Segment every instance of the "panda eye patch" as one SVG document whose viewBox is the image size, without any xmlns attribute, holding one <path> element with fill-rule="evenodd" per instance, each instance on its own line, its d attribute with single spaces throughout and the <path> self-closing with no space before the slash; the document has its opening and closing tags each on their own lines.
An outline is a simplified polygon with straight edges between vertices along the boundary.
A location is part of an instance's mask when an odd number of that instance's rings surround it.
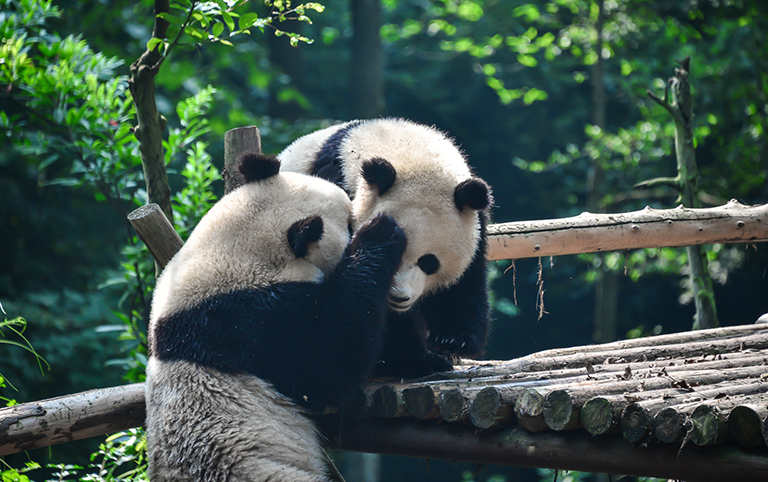
<svg viewBox="0 0 768 482">
<path fill-rule="evenodd" d="M 437 257 L 433 254 L 428 254 L 420 257 L 417 263 L 419 267 L 425 274 L 430 275 L 436 273 L 440 267 L 440 263 Z"/>
</svg>

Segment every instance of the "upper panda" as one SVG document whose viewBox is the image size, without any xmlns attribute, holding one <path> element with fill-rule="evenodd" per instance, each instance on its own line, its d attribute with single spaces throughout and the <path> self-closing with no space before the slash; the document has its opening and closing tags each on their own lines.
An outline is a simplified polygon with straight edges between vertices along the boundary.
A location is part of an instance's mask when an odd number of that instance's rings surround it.
<svg viewBox="0 0 768 482">
<path fill-rule="evenodd" d="M 408 236 L 408 244 L 389 295 L 390 329 L 382 359 L 381 373 L 402 376 L 417 376 L 451 368 L 450 361 L 429 349 L 451 355 L 477 355 L 483 351 L 489 327 L 489 311 L 486 272 L 486 249 L 485 230 L 491 197 L 489 185 L 473 174 L 464 157 L 453 141 L 438 129 L 401 119 L 381 119 L 349 122 L 324 129 L 299 138 L 278 155 L 284 170 L 307 173 L 326 179 L 343 188 L 352 200 L 354 221 L 357 227 L 384 213 L 393 217 Z"/>
<path fill-rule="evenodd" d="M 223 197 L 200 221 L 180 251 L 173 257 L 158 280 L 153 299 L 149 328 L 149 356 L 146 388 L 149 474 L 153 482 L 185 480 L 228 481 L 327 481 L 327 466 L 314 424 L 306 416 L 307 411 L 340 405 L 377 362 L 386 322 L 387 294 L 407 241 L 392 217 L 374 216 L 350 239 L 351 202 L 345 192 L 325 180 L 296 173 L 279 173 L 279 161 L 259 155 L 245 155 L 237 163 L 246 183 Z"/>
</svg>

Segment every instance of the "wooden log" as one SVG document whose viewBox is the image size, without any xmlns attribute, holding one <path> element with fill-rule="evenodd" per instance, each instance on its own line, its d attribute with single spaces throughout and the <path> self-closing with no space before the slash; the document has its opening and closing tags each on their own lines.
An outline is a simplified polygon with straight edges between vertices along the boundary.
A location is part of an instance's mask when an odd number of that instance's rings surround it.
<svg viewBox="0 0 768 482">
<path fill-rule="evenodd" d="M 0 409 L 0 456 L 123 430 L 142 425 L 144 421 L 144 383 L 135 384 L 89 391 Z"/>
<path fill-rule="evenodd" d="M 321 421 L 321 433 L 328 437 L 330 446 L 339 449 L 434 459 L 459 460 L 476 463 L 607 473 L 618 473 L 702 482 L 732 480 L 748 482 L 764 482 L 768 467 L 768 457 L 763 453 L 746 452 L 732 446 L 686 447 L 681 450 L 677 447 L 659 444 L 644 446 L 632 446 L 617 436 L 594 437 L 579 431 L 532 433 L 514 426 L 503 430 L 481 430 L 461 424 L 436 424 L 430 421 L 415 421 L 403 419 L 385 420 L 373 418 L 350 422 L 328 419 Z"/>
<path fill-rule="evenodd" d="M 370 414 L 376 417 L 393 418 L 407 415 L 407 411 L 405 407 L 405 403 L 403 398 L 402 391 L 391 385 L 383 385 L 374 391 L 370 405 Z"/>
<path fill-rule="evenodd" d="M 689 414 L 677 407 L 665 407 L 660 410 L 654 415 L 652 420 L 653 432 L 658 441 L 664 443 L 672 443 L 682 440 L 684 434 L 687 429 L 688 417 Z"/>
<path fill-rule="evenodd" d="M 581 424 L 586 431 L 593 435 L 600 435 L 608 433 L 614 433 L 619 431 L 619 426 L 618 422 L 620 417 L 615 414 L 620 414 L 621 410 L 616 408 L 618 405 L 613 403 L 605 397 L 599 396 L 586 401 L 582 407 L 579 414 Z"/>
<path fill-rule="evenodd" d="M 659 404 L 660 408 L 650 423 L 658 440 L 669 443 L 681 440 L 685 421 L 685 417 L 672 404 L 694 399 L 701 401 L 707 396 L 716 397 L 724 393 L 733 386 L 733 380 L 742 380 L 742 385 L 748 385 L 751 379 L 754 384 L 742 389 L 749 392 L 759 392 L 763 386 L 760 378 L 740 378 L 744 375 L 758 375 L 760 368 L 749 371 L 733 372 L 720 383 L 716 375 L 704 372 L 700 373 L 692 372 L 678 378 L 684 383 L 668 380 L 677 385 L 673 388 L 666 388 L 658 384 L 643 386 L 641 390 L 629 391 L 623 394 L 605 394 L 596 396 L 585 403 L 581 411 L 581 424 L 592 435 L 596 435 L 619 430 L 623 409 L 630 403 L 641 402 L 648 404 Z M 662 407 L 666 403 L 670 407 Z"/>
<path fill-rule="evenodd" d="M 543 414 L 544 396 L 535 389 L 525 389 L 517 399 L 514 405 L 514 411 L 518 424 L 530 432 L 539 432 L 547 429 L 546 424 L 543 419 Z"/>
<path fill-rule="evenodd" d="M 245 153 L 261 153 L 261 143 L 260 132 L 258 128 L 254 126 L 248 126 L 229 130 L 225 133 L 224 144 L 224 168 L 222 172 L 222 176 L 225 182 L 225 195 L 244 183 L 243 175 L 234 168 L 235 162 L 239 156 Z"/>
<path fill-rule="evenodd" d="M 582 253 L 646 248 L 675 247 L 720 243 L 750 243 L 768 241 L 768 205 L 746 206 L 733 200 L 722 206 L 705 209 L 691 209 L 682 207 L 659 210 L 648 207 L 636 212 L 605 214 L 583 213 L 577 216 L 563 219 L 507 223 L 492 225 L 488 227 L 488 258 L 492 260 L 555 256 Z"/>
<path fill-rule="evenodd" d="M 592 345 L 546 350 L 503 363 L 486 366 L 480 366 L 433 375 L 421 380 L 449 380 L 470 378 L 474 379 L 498 376 L 507 376 L 511 373 L 557 370 L 567 368 L 596 367 L 606 362 L 649 362 L 661 358 L 695 357 L 737 353 L 743 350 L 768 350 L 768 324 L 750 324 L 730 327 L 694 331 L 619 341 L 600 345 Z"/>
<path fill-rule="evenodd" d="M 499 427 L 510 421 L 508 407 L 514 406 L 514 412 L 520 425 L 532 431 L 543 430 L 545 425 L 554 430 L 569 430 L 581 427 L 580 414 L 581 406 L 588 400 L 599 395 L 607 398 L 612 394 L 623 394 L 616 399 L 624 403 L 616 403 L 617 412 L 610 417 L 618 421 L 620 417 L 619 411 L 630 402 L 626 398 L 633 396 L 638 400 L 649 398 L 656 399 L 671 399 L 677 396 L 690 396 L 695 386 L 697 391 L 708 387 L 715 395 L 726 389 L 720 385 L 708 386 L 716 383 L 760 377 L 764 372 L 764 365 L 722 369 L 718 371 L 702 370 L 690 370 L 675 372 L 674 377 L 659 368 L 648 376 L 630 375 L 630 379 L 618 380 L 614 377 L 599 380 L 582 377 L 578 380 L 569 379 L 539 380 L 521 383 L 513 382 L 494 384 L 482 388 L 470 405 L 469 411 L 471 423 L 479 428 Z M 477 388 L 469 388 L 464 391 L 468 393 L 476 392 Z M 759 390 L 761 382 L 748 390 Z M 548 402 L 550 408 L 544 408 Z"/>
<path fill-rule="evenodd" d="M 756 404 L 740 404 L 732 409 L 728 415 L 727 424 L 728 431 L 734 439 L 743 447 L 752 448 L 765 445 L 766 441 L 763 439 L 762 432 L 763 423 L 768 417 L 768 406 Z"/>
<path fill-rule="evenodd" d="M 690 418 L 692 425 L 690 435 L 691 441 L 697 445 L 701 446 L 714 444 L 722 441 L 727 434 L 727 418 L 718 407 L 708 404 L 704 404 L 696 407 L 693 411 Z"/>
<path fill-rule="evenodd" d="M 486 387 L 478 392 L 472 401 L 469 411 L 469 417 L 472 424 L 477 428 L 484 429 L 498 428 L 504 425 L 508 425 L 511 421 L 512 406 L 508 403 L 502 403 L 502 397 L 499 391 L 493 387 Z"/>
<path fill-rule="evenodd" d="M 747 381 L 736 385 L 725 383 L 716 384 L 701 390 L 691 391 L 688 396 L 679 396 L 662 394 L 661 398 L 655 396 L 649 399 L 632 403 L 623 410 L 620 421 L 622 432 L 627 440 L 633 443 L 643 440 L 652 431 L 656 432 L 656 423 L 662 424 L 656 436 L 658 440 L 674 442 L 681 439 L 686 417 L 699 405 L 704 405 L 706 401 L 721 398 L 725 396 L 750 395 L 758 395 L 765 391 L 767 384 L 757 378 L 758 381 Z M 724 408 L 733 406 L 734 402 L 727 400 L 720 400 L 717 405 Z M 656 418 L 657 413 L 663 409 L 667 409 L 662 417 Z M 702 378 L 709 375 L 703 373 Z"/>
<path fill-rule="evenodd" d="M 568 390 L 560 389 L 551 392 L 546 395 L 544 400 L 542 416 L 545 423 L 549 428 L 556 431 L 576 429 L 581 427 L 580 413 L 582 405 L 591 397 L 582 396 L 584 399 L 580 401 L 579 396 L 573 396 Z"/>
<path fill-rule="evenodd" d="M 157 204 L 151 203 L 132 211 L 128 216 L 129 221 L 137 232 L 139 237 L 149 249 L 160 269 L 164 268 L 169 261 L 183 245 L 183 241 L 161 209 Z"/>
<path fill-rule="evenodd" d="M 439 413 L 436 401 L 437 397 L 433 388 L 428 385 L 423 385 L 414 387 L 403 389 L 403 397 L 406 411 L 411 415 L 418 419 L 432 419 L 438 417 Z"/>
<path fill-rule="evenodd" d="M 470 394 L 465 391 L 458 388 L 454 388 L 440 393 L 438 404 L 440 417 L 447 422 L 455 422 L 464 421 L 469 419 L 469 410 L 475 394 Z"/>
<path fill-rule="evenodd" d="M 682 379 L 690 375 L 702 374 L 708 371 L 714 373 L 725 370 L 768 364 L 768 349 L 754 352 L 729 354 L 705 359 L 701 357 L 691 358 L 680 358 L 672 360 L 626 363 L 613 363 L 589 366 L 589 370 L 585 367 L 568 369 L 512 373 L 497 376 L 475 377 L 471 379 L 486 386 L 520 386 L 524 384 L 530 387 L 547 387 L 551 389 L 556 386 L 578 385 L 589 386 L 594 383 L 610 383 L 621 390 L 632 390 L 638 388 L 645 390 L 652 389 L 646 380 L 664 376 L 671 380 Z M 456 386 L 466 386 L 468 390 L 476 390 L 479 384 L 455 379 Z M 698 378 L 697 383 L 711 383 Z M 750 376 L 747 374 L 742 374 L 737 377 Z M 431 384 L 437 382 L 425 382 Z"/>
</svg>

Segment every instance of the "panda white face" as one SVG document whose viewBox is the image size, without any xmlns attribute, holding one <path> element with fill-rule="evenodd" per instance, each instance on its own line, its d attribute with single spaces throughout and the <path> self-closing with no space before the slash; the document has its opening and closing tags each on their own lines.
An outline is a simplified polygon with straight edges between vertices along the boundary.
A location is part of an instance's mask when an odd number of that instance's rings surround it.
<svg viewBox="0 0 768 482">
<path fill-rule="evenodd" d="M 437 189 L 434 182 L 421 183 L 413 182 L 396 184 L 382 197 L 374 190 L 358 189 L 358 194 L 353 203 L 353 214 L 358 226 L 379 214 L 391 214 L 406 234 L 408 241 L 400 267 L 395 275 L 389 298 L 391 308 L 396 311 L 407 311 L 424 295 L 449 286 L 458 281 L 473 259 L 480 237 L 479 219 L 476 211 L 468 209 L 459 212 L 452 198 L 446 193 L 452 193 L 453 186 L 448 189 Z"/>
<path fill-rule="evenodd" d="M 167 314 L 190 308 L 194 302 L 221 294 L 243 289 L 258 288 L 280 282 L 303 281 L 320 282 L 335 268 L 350 240 L 351 203 L 345 192 L 336 186 L 316 177 L 295 173 L 282 173 L 268 179 L 243 185 L 222 198 L 199 223 L 183 247 L 166 267 L 158 281 L 157 290 L 165 291 L 163 295 L 154 297 L 153 315 Z M 296 253 L 290 243 L 288 233 L 297 222 L 314 218 L 322 219 L 319 239 L 313 239 L 302 253 Z"/>
</svg>

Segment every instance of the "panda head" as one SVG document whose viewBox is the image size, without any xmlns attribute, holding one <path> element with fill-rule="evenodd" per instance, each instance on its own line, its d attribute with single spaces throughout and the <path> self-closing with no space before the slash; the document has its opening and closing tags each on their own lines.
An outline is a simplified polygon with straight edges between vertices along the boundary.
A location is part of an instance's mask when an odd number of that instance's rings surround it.
<svg viewBox="0 0 768 482">
<path fill-rule="evenodd" d="M 156 290 L 173 290 L 154 298 L 162 305 L 172 299 L 175 306 L 153 306 L 153 316 L 160 316 L 193 306 L 197 303 L 212 296 L 244 289 L 258 288 L 281 282 L 319 282 L 333 270 L 340 260 L 350 240 L 351 204 L 345 192 L 331 183 L 308 175 L 279 171 L 280 163 L 273 157 L 248 153 L 237 160 L 237 167 L 245 180 L 244 184 L 221 198 L 201 220 L 185 244 L 164 270 Z"/>
<path fill-rule="evenodd" d="M 390 307 L 396 311 L 408 311 L 422 296 L 449 286 L 459 280 L 478 250 L 481 235 L 480 216 L 491 204 L 490 188 L 483 180 L 468 173 L 457 173 L 446 170 L 445 164 L 404 164 L 399 173 L 387 159 L 373 158 L 362 163 L 361 176 L 353 203 L 353 217 L 358 226 L 379 214 L 385 213 L 395 218 L 408 237 L 408 243 L 390 292 Z"/>
</svg>

